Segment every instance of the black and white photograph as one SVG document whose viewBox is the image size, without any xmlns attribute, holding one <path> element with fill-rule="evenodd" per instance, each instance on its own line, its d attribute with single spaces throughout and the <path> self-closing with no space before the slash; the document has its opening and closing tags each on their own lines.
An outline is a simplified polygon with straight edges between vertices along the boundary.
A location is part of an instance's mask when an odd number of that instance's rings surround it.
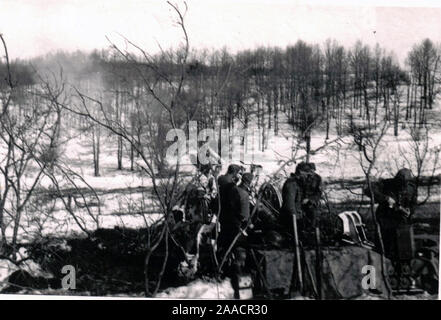
<svg viewBox="0 0 441 320">
<path fill-rule="evenodd" d="M 0 299 L 28 298 L 63 299 L 112 299 L 184 301 L 166 310 L 166 314 L 205 317 L 210 313 L 237 315 L 267 315 L 270 300 L 438 300 L 439 280 L 441 137 L 441 4 L 434 1 L 208 0 L 0 0 Z M 233 303 L 214 309 L 190 305 L 195 300 L 229 301 Z"/>
</svg>

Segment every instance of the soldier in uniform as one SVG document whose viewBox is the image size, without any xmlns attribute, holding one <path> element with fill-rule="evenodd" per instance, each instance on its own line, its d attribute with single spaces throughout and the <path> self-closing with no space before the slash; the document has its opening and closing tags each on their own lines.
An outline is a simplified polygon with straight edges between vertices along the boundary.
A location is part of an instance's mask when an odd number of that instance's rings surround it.
<svg viewBox="0 0 441 320">
<path fill-rule="evenodd" d="M 201 165 L 197 174 L 185 187 L 173 210 L 176 221 L 187 221 L 201 223 L 207 223 L 210 219 L 211 213 L 215 213 L 213 209 L 217 195 L 217 190 L 215 178 L 212 174 L 212 168 L 210 164 L 204 164 L 206 165 Z"/>
<path fill-rule="evenodd" d="M 397 259 L 398 245 L 397 233 L 398 229 L 410 225 L 410 218 L 414 212 L 417 200 L 417 191 L 411 170 L 405 168 L 398 171 L 395 177 L 391 179 L 382 179 L 377 182 L 371 183 L 371 191 L 368 186 L 364 189 L 364 193 L 370 197 L 374 197 L 374 202 L 379 204 L 376 212 L 376 217 L 380 226 L 386 256 L 393 259 Z"/>
<path fill-rule="evenodd" d="M 221 187 L 221 210 L 219 219 L 220 225 L 220 233 L 218 241 L 218 245 L 222 248 L 221 252 L 222 256 L 228 253 L 227 250 L 231 247 L 232 260 L 231 271 L 232 284 L 235 291 L 235 297 L 239 298 L 239 277 L 243 274 L 246 258 L 247 236 L 246 229 L 249 225 L 250 211 L 249 190 L 252 179 L 251 173 L 245 173 L 241 178 L 241 183 L 237 186 L 233 175 L 231 182 L 227 183 Z"/>
<path fill-rule="evenodd" d="M 239 180 L 242 174 L 242 167 L 238 165 L 232 164 L 228 167 L 226 175 L 223 175 L 219 176 L 218 181 L 219 189 L 222 189 L 223 186 L 228 184 L 232 182 L 237 183 Z"/>
<path fill-rule="evenodd" d="M 239 187 L 239 189 L 243 190 L 247 193 L 249 197 L 253 195 L 252 185 L 253 183 L 254 177 L 252 173 L 245 172 L 241 177 L 241 181 L 238 187 Z"/>
<path fill-rule="evenodd" d="M 293 233 L 293 215 L 295 214 L 298 221 L 299 233 L 302 234 L 312 231 L 318 225 L 318 213 L 319 203 L 321 196 L 321 178 L 315 171 L 315 165 L 311 163 L 302 162 L 297 165 L 295 173 L 292 173 L 291 175 L 284 184 L 282 190 L 282 198 L 283 202 L 280 215 L 281 225 L 287 227 L 289 232 Z"/>
<path fill-rule="evenodd" d="M 217 197 L 218 193 L 215 179 L 216 179 L 212 173 L 213 170 L 211 164 L 202 165 L 200 171 L 201 173 L 198 178 L 198 183 L 201 189 L 203 189 L 204 195 L 204 210 L 210 212 L 210 216 L 208 220 L 211 220 L 211 214 L 217 214 L 217 201 L 218 203 Z M 207 223 L 207 217 L 204 218 L 204 223 Z"/>
<path fill-rule="evenodd" d="M 232 185 L 237 185 L 241 178 L 242 171 L 240 166 L 239 165 L 231 164 L 228 168 L 226 174 L 218 177 L 218 190 L 219 188 L 218 196 L 220 197 L 220 201 L 219 201 L 221 208 L 227 206 L 228 206 L 228 201 L 227 197 L 223 197 L 224 191 L 231 189 Z M 225 204 L 223 203 L 226 202 Z"/>
<path fill-rule="evenodd" d="M 239 186 L 232 182 L 228 183 L 222 187 L 221 196 L 221 210 L 219 219 L 221 232 L 220 230 L 219 244 L 228 247 L 236 236 L 241 234 L 244 235 L 243 231 L 249 219 L 250 211 L 249 194 L 247 190 L 247 183 L 245 178 L 245 182 L 241 182 Z M 237 243 L 240 243 L 243 237 L 239 237 Z"/>
<path fill-rule="evenodd" d="M 302 191 L 302 209 L 305 214 L 307 220 L 307 224 L 313 228 L 319 227 L 319 219 L 320 201 L 322 197 L 322 187 L 321 189 L 322 180 L 320 176 L 315 172 L 316 168 L 314 163 L 308 163 L 309 167 L 302 179 L 300 183 Z"/>
</svg>

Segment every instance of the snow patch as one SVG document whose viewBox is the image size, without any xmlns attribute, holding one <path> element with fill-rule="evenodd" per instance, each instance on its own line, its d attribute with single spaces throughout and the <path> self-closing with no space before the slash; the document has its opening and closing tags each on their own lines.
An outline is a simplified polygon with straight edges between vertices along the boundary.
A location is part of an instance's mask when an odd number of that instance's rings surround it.
<svg viewBox="0 0 441 320">
<path fill-rule="evenodd" d="M 185 286 L 174 288 L 169 288 L 162 292 L 157 294 L 155 298 L 172 299 L 233 299 L 234 295 L 234 291 L 231 285 L 231 281 L 227 278 L 221 282 L 210 281 L 206 281 L 199 279 L 192 282 Z"/>
</svg>

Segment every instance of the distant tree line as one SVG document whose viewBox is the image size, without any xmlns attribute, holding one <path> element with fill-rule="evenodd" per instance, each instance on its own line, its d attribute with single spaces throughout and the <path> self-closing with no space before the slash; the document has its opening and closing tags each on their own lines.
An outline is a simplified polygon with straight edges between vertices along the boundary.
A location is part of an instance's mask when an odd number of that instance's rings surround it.
<svg viewBox="0 0 441 320">
<path fill-rule="evenodd" d="M 77 90 L 101 102 L 112 121 L 123 124 L 140 146 L 144 145 L 143 137 L 158 146 L 158 150 L 165 150 L 167 132 L 171 127 L 169 121 L 163 121 L 170 111 L 161 107 L 160 101 L 168 102 L 173 100 L 172 112 L 174 125 L 181 128 L 188 127 L 189 121 L 197 121 L 199 128 L 249 128 L 251 118 L 263 132 L 259 140 L 259 148 L 263 150 L 267 147 L 269 130 L 279 135 L 281 114 L 306 143 L 306 152 L 310 150 L 311 132 L 316 129 L 325 130 L 327 140 L 332 130 L 341 136 L 352 121 L 362 122 L 369 130 L 375 129 L 384 119 L 394 124 L 394 131 L 397 136 L 400 122 L 410 122 L 415 128 L 428 122 L 427 111 L 432 109 L 440 88 L 440 64 L 441 48 L 427 38 L 414 46 L 409 53 L 404 67 L 400 66 L 392 52 L 387 52 L 378 45 L 373 48 L 358 41 L 349 49 L 330 39 L 320 46 L 300 41 L 285 48 L 261 47 L 232 54 L 225 49 L 210 51 L 188 51 L 184 65 L 181 60 L 184 54 L 184 49 L 164 51 L 152 56 L 141 50 L 138 55 L 124 54 L 115 46 L 107 50 L 97 51 L 87 54 L 81 52 L 69 53 L 60 52 L 28 61 L 16 61 L 10 64 L 18 87 L 31 88 L 38 80 L 36 74 L 56 72 L 61 69 L 67 82 L 72 84 L 75 89 L 69 92 L 75 97 Z M 100 129 L 83 117 L 79 117 L 80 126 L 92 132 L 95 161 L 95 174 L 99 176 Z M 117 167 L 122 170 L 124 143 L 120 135 L 117 139 Z M 165 166 L 165 152 L 160 152 L 154 155 L 157 168 Z M 134 169 L 135 158 L 139 153 L 131 144 L 128 151 L 131 160 L 130 169 Z M 0 71 L 4 72 L 5 64 L 0 64 Z M 176 91 L 178 82 L 182 87 Z"/>
</svg>

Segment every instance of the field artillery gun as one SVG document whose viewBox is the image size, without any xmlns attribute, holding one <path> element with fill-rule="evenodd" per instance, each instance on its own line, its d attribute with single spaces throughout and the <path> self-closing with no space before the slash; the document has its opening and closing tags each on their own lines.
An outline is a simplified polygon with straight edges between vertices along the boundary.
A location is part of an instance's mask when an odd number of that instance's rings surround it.
<svg viewBox="0 0 441 320">
<path fill-rule="evenodd" d="M 432 236 L 422 235 L 414 236 L 412 225 L 401 228 L 398 232 L 399 237 L 398 246 L 398 257 L 392 261 L 387 259 L 388 271 L 387 269 L 388 278 L 393 294 L 415 294 L 426 291 L 430 294 L 435 294 L 438 290 L 438 249 L 439 245 Z M 332 250 L 341 247 L 358 247 L 371 252 L 380 252 L 378 245 L 371 242 L 368 238 L 366 228 L 361 218 L 360 214 L 354 211 L 345 211 L 340 213 L 331 221 L 324 221 L 324 223 L 334 224 L 329 228 L 323 228 L 334 232 L 323 237 L 324 241 L 320 244 L 323 250 Z M 278 216 L 282 206 L 281 185 L 280 180 L 273 182 L 268 182 L 263 184 L 260 189 L 261 201 L 269 208 L 273 211 L 274 216 Z M 302 248 L 307 249 L 305 244 Z"/>
<path fill-rule="evenodd" d="M 320 222 L 322 237 L 317 240 L 313 238 L 305 238 L 303 234 L 299 235 L 299 245 L 289 233 L 277 232 L 283 203 L 281 192 L 284 178 L 274 178 L 270 181 L 265 182 L 253 191 L 254 197 L 250 197 L 251 207 L 258 206 L 252 220 L 253 228 L 247 231 L 251 249 L 250 269 L 253 269 L 254 295 L 268 298 L 287 297 L 286 293 L 278 295 L 279 289 L 271 286 L 280 279 L 274 279 L 274 274 L 286 274 L 285 284 L 291 291 L 292 278 L 302 279 L 304 288 L 302 294 L 320 298 L 344 298 L 366 293 L 361 289 L 362 267 L 371 264 L 377 269 L 377 275 L 382 274 L 381 255 L 377 245 L 369 241 L 369 238 L 375 239 L 367 230 L 359 213 L 352 211 L 344 211 L 336 215 L 326 214 Z M 400 250 L 408 256 L 398 264 L 387 261 L 388 268 L 385 273 L 395 294 L 412 294 L 424 291 L 431 293 L 437 292 L 438 271 L 434 262 L 437 258 L 436 252 L 429 248 L 429 243 L 413 237 L 411 229 L 402 231 L 402 241 L 400 241 Z M 200 274 L 206 272 L 208 263 L 213 266 L 213 250 L 206 245 L 198 254 L 198 268 L 192 269 Z M 337 283 L 341 280 L 347 288 L 332 288 L 332 281 Z M 386 295 L 385 279 L 381 277 L 382 287 L 378 291 Z M 295 257 L 295 247 L 300 248 L 300 253 Z M 338 268 L 347 272 L 336 275 Z M 301 270 L 300 274 L 292 276 L 296 270 Z M 301 261 L 301 267 L 295 265 Z"/>
</svg>

